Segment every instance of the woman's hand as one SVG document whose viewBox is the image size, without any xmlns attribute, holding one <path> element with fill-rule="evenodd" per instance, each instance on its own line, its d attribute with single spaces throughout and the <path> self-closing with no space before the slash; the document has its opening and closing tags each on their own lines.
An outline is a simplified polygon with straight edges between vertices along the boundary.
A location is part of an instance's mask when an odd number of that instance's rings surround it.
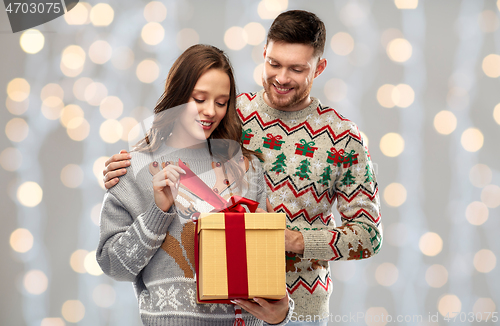
<svg viewBox="0 0 500 326">
<path fill-rule="evenodd" d="M 174 201 L 177 196 L 180 178 L 180 174 L 185 174 L 186 172 L 181 168 L 172 164 L 168 165 L 153 176 L 153 184 L 154 196 L 155 202 L 158 207 L 165 212 L 169 210 L 174 203 Z"/>
<path fill-rule="evenodd" d="M 269 324 L 277 324 L 282 322 L 286 317 L 288 313 L 289 305 L 289 298 L 287 293 L 285 297 L 278 301 L 268 301 L 264 299 L 260 298 L 254 298 L 255 303 L 248 300 L 238 299 L 232 300 L 233 302 L 241 307 L 253 315 L 257 318 Z"/>
</svg>

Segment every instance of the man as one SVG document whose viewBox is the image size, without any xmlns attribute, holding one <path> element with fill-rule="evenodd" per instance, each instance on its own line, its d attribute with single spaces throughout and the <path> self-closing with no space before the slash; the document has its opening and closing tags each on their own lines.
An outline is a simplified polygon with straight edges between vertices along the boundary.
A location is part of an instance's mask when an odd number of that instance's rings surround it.
<svg viewBox="0 0 500 326">
<path fill-rule="evenodd" d="M 370 257 L 379 251 L 382 241 L 378 188 L 368 150 L 356 125 L 331 108 L 322 106 L 319 100 L 310 96 L 313 80 L 323 72 L 327 64 L 326 59 L 321 58 L 325 47 L 326 32 L 323 22 L 315 15 L 305 11 L 293 10 L 279 14 L 270 28 L 264 49 L 263 90 L 257 93 L 243 93 L 238 98 L 237 109 L 244 126 L 242 141 L 246 147 L 263 153 L 265 158 L 263 163 L 269 199 L 268 210 L 287 213 L 287 229 L 285 233 L 288 291 L 296 303 L 291 325 L 326 325 L 329 313 L 329 297 L 332 291 L 332 283 L 328 261 L 361 259 Z M 113 171 L 126 166 L 126 152 L 122 151 L 106 162 L 107 166 L 104 170 L 106 189 L 117 183 L 124 170 Z M 342 226 L 336 227 L 331 211 L 335 200 L 342 220 Z"/>
</svg>

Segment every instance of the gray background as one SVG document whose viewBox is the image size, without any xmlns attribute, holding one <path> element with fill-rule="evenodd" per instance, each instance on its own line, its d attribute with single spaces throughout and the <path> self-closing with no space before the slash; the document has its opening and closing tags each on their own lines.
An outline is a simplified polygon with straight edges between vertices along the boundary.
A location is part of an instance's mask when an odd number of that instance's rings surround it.
<svg viewBox="0 0 500 326">
<path fill-rule="evenodd" d="M 492 184 L 500 185 L 498 144 L 500 127 L 493 119 L 493 108 L 500 102 L 499 79 L 485 76 L 481 68 L 483 58 L 492 53 L 500 53 L 500 29 L 487 33 L 481 31 L 478 18 L 482 11 L 491 10 L 500 16 L 495 0 L 421 0 L 415 10 L 398 10 L 392 0 L 368 1 L 289 1 L 287 9 L 303 9 L 315 12 L 325 23 L 328 31 L 325 57 L 328 61 L 328 68 L 314 83 L 312 94 L 354 121 L 368 137 L 372 160 L 377 164 L 384 226 L 386 240 L 379 255 L 364 261 L 332 263 L 333 294 L 330 301 L 331 314 L 343 316 L 366 312 L 373 307 L 383 307 L 390 315 L 423 315 L 423 322 L 410 322 L 409 325 L 430 325 L 426 318 L 437 313 L 439 300 L 443 295 L 454 294 L 461 300 L 461 312 L 470 313 L 478 298 L 489 298 L 499 304 L 498 267 L 486 274 L 477 272 L 472 265 L 474 254 L 481 249 L 489 249 L 499 257 L 499 208 L 489 208 L 489 220 L 481 226 L 473 226 L 465 219 L 465 209 L 472 201 L 480 201 L 481 188 L 474 187 L 469 179 L 469 171 L 477 163 L 487 164 L 493 172 Z M 99 138 L 99 126 L 104 120 L 96 107 L 76 99 L 71 90 L 74 81 L 83 76 L 105 84 L 109 94 L 120 97 L 124 104 L 123 116 L 132 116 L 136 107 L 152 109 L 160 94 L 169 68 L 181 51 L 175 43 L 177 31 L 187 27 L 196 29 L 202 43 L 212 44 L 226 50 L 234 65 L 239 91 L 257 91 L 261 88 L 253 81 L 253 72 L 258 63 L 263 44 L 245 47 L 238 51 L 229 50 L 224 43 L 224 33 L 231 26 L 244 26 L 250 22 L 260 22 L 267 30 L 273 20 L 262 20 L 257 13 L 258 1 L 162 1 L 168 9 L 167 19 L 161 23 L 166 31 L 164 40 L 157 46 L 148 46 L 140 39 L 140 32 L 146 21 L 142 14 L 146 1 L 109 1 L 115 11 L 113 23 L 107 27 L 69 26 L 62 17 L 38 27 L 45 37 L 45 47 L 36 54 L 25 54 L 19 44 L 20 32 L 12 35 L 5 11 L 0 12 L 0 152 L 9 147 L 18 148 L 22 154 L 22 165 L 14 172 L 0 168 L 0 242 L 1 272 L 0 325 L 40 325 L 43 318 L 62 318 L 61 307 L 66 300 L 81 300 L 87 312 L 78 325 L 139 325 L 137 306 L 131 284 L 114 282 L 104 275 L 96 276 L 74 273 L 69 264 L 70 255 L 77 249 L 96 250 L 99 228 L 90 220 L 91 209 L 102 200 L 104 193 L 92 172 L 94 161 L 101 156 L 109 156 L 128 146 L 124 141 L 108 145 Z M 101 66 L 93 63 L 87 57 L 83 72 L 77 77 L 64 77 L 59 67 L 62 50 L 69 45 L 79 45 L 86 51 L 97 38 L 108 41 L 113 47 L 128 46 L 135 52 L 135 62 L 125 71 L 115 69 L 110 61 Z M 40 112 L 40 91 L 47 83 L 59 83 L 65 91 L 64 104 L 78 104 L 84 110 L 91 129 L 89 137 L 81 142 L 72 141 L 59 121 L 48 121 Z M 4 131 L 6 123 L 15 116 L 5 108 L 7 83 L 18 77 L 25 78 L 31 85 L 29 109 L 22 116 L 30 126 L 29 136 L 20 143 L 10 142 Z M 387 84 L 407 83 L 415 89 L 415 102 L 407 108 L 384 108 L 376 101 L 378 87 Z M 389 28 L 399 29 L 414 48 L 412 58 L 401 65 L 390 60 L 381 44 L 381 34 Z M 340 31 L 349 32 L 357 45 L 364 44 L 364 49 L 357 53 L 368 58 L 366 65 L 354 66 L 347 57 L 336 55 L 330 47 L 331 36 Z M 460 109 L 450 108 L 447 102 L 451 75 L 462 72 L 470 86 L 468 90 L 469 102 Z M 14 196 L 18 186 L 25 181 L 36 181 L 43 189 L 43 200 L 37 207 L 28 208 L 21 205 Z M 41 270 L 49 277 L 48 289 L 40 295 L 28 294 L 21 283 L 25 273 L 33 269 Z M 141 83 L 135 75 L 135 67 L 144 58 L 155 58 L 161 67 L 159 78 L 151 84 Z M 379 148 L 380 139 L 388 132 L 398 132 L 406 142 L 403 154 L 393 158 L 384 155 Z M 10 234 L 19 227 L 28 229 L 34 236 L 34 248 L 23 254 L 13 251 L 9 243 Z M 458 119 L 457 130 L 446 136 L 437 133 L 433 125 L 434 116 L 441 110 L 452 110 Z M 435 257 L 423 256 L 417 244 L 425 232 L 437 232 L 443 240 L 443 250 Z M 80 165 L 84 172 L 84 182 L 76 189 L 65 188 L 60 179 L 61 169 L 69 163 Z M 480 129 L 484 136 L 484 145 L 478 152 L 466 152 L 459 142 L 462 132 L 471 126 Z M 336 104 L 328 100 L 324 92 L 324 83 L 333 78 L 341 78 L 349 86 L 346 99 Z M 388 206 L 382 195 L 386 186 L 394 182 L 404 184 L 408 195 L 404 204 L 398 207 Z M 100 284 L 112 285 L 116 294 L 115 304 L 108 308 L 98 308 L 92 297 L 93 289 Z M 440 288 L 431 288 L 425 280 L 426 269 L 433 264 L 442 264 L 449 272 L 448 282 Z M 398 280 L 391 286 L 381 286 L 373 276 L 381 263 L 392 263 L 398 268 Z M 366 15 L 359 25 L 352 25 L 342 9 L 353 4 Z M 366 325 L 364 320 L 350 321 L 343 324 Z M 405 226 L 406 234 L 402 236 L 395 225 Z"/>
</svg>

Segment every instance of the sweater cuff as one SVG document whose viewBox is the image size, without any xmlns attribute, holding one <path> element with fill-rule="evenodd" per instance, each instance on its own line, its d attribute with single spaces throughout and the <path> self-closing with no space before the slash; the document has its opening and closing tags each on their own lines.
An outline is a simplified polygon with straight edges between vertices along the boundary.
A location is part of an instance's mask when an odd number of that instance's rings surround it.
<svg viewBox="0 0 500 326">
<path fill-rule="evenodd" d="M 289 298 L 289 308 L 286 316 L 285 319 L 281 322 L 277 324 L 269 324 L 265 322 L 262 324 L 265 326 L 267 325 L 272 326 L 282 326 L 288 323 L 290 320 L 293 314 L 294 308 L 294 302 L 292 298 L 290 296 Z"/>
<path fill-rule="evenodd" d="M 175 210 L 172 205 L 168 212 L 165 212 L 158 208 L 156 204 L 153 202 L 149 209 L 145 213 L 143 216 L 143 220 L 145 225 L 149 231 L 157 235 L 165 235 L 169 226 L 176 214 Z"/>
<path fill-rule="evenodd" d="M 321 230 L 301 230 L 300 232 L 302 233 L 304 241 L 304 248 L 303 259 L 312 259 L 327 260 L 331 259 L 332 255 L 332 249 L 329 243 L 331 239 L 331 235 L 328 234 L 329 232 Z"/>
</svg>

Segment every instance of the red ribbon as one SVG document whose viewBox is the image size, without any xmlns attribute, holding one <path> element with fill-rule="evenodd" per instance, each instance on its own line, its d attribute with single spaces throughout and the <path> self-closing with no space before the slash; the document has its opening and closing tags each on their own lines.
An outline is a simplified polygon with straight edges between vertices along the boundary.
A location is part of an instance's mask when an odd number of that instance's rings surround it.
<svg viewBox="0 0 500 326">
<path fill-rule="evenodd" d="M 179 166 L 187 173 L 180 176 L 180 182 L 193 193 L 214 207 L 213 212 L 221 212 L 225 213 L 226 256 L 227 262 L 228 292 L 228 299 L 218 300 L 200 300 L 199 295 L 197 291 L 198 301 L 209 303 L 231 303 L 229 299 L 240 298 L 248 298 L 248 280 L 246 254 L 246 243 L 244 214 L 246 211 L 241 204 L 245 204 L 251 212 L 255 212 L 259 203 L 255 201 L 239 196 L 232 196 L 229 203 L 221 196 L 215 193 L 179 159 Z M 195 231 L 195 258 L 197 285 L 199 284 L 199 274 L 198 233 Z M 197 230 L 197 221 L 195 221 L 195 227 Z"/>
</svg>

